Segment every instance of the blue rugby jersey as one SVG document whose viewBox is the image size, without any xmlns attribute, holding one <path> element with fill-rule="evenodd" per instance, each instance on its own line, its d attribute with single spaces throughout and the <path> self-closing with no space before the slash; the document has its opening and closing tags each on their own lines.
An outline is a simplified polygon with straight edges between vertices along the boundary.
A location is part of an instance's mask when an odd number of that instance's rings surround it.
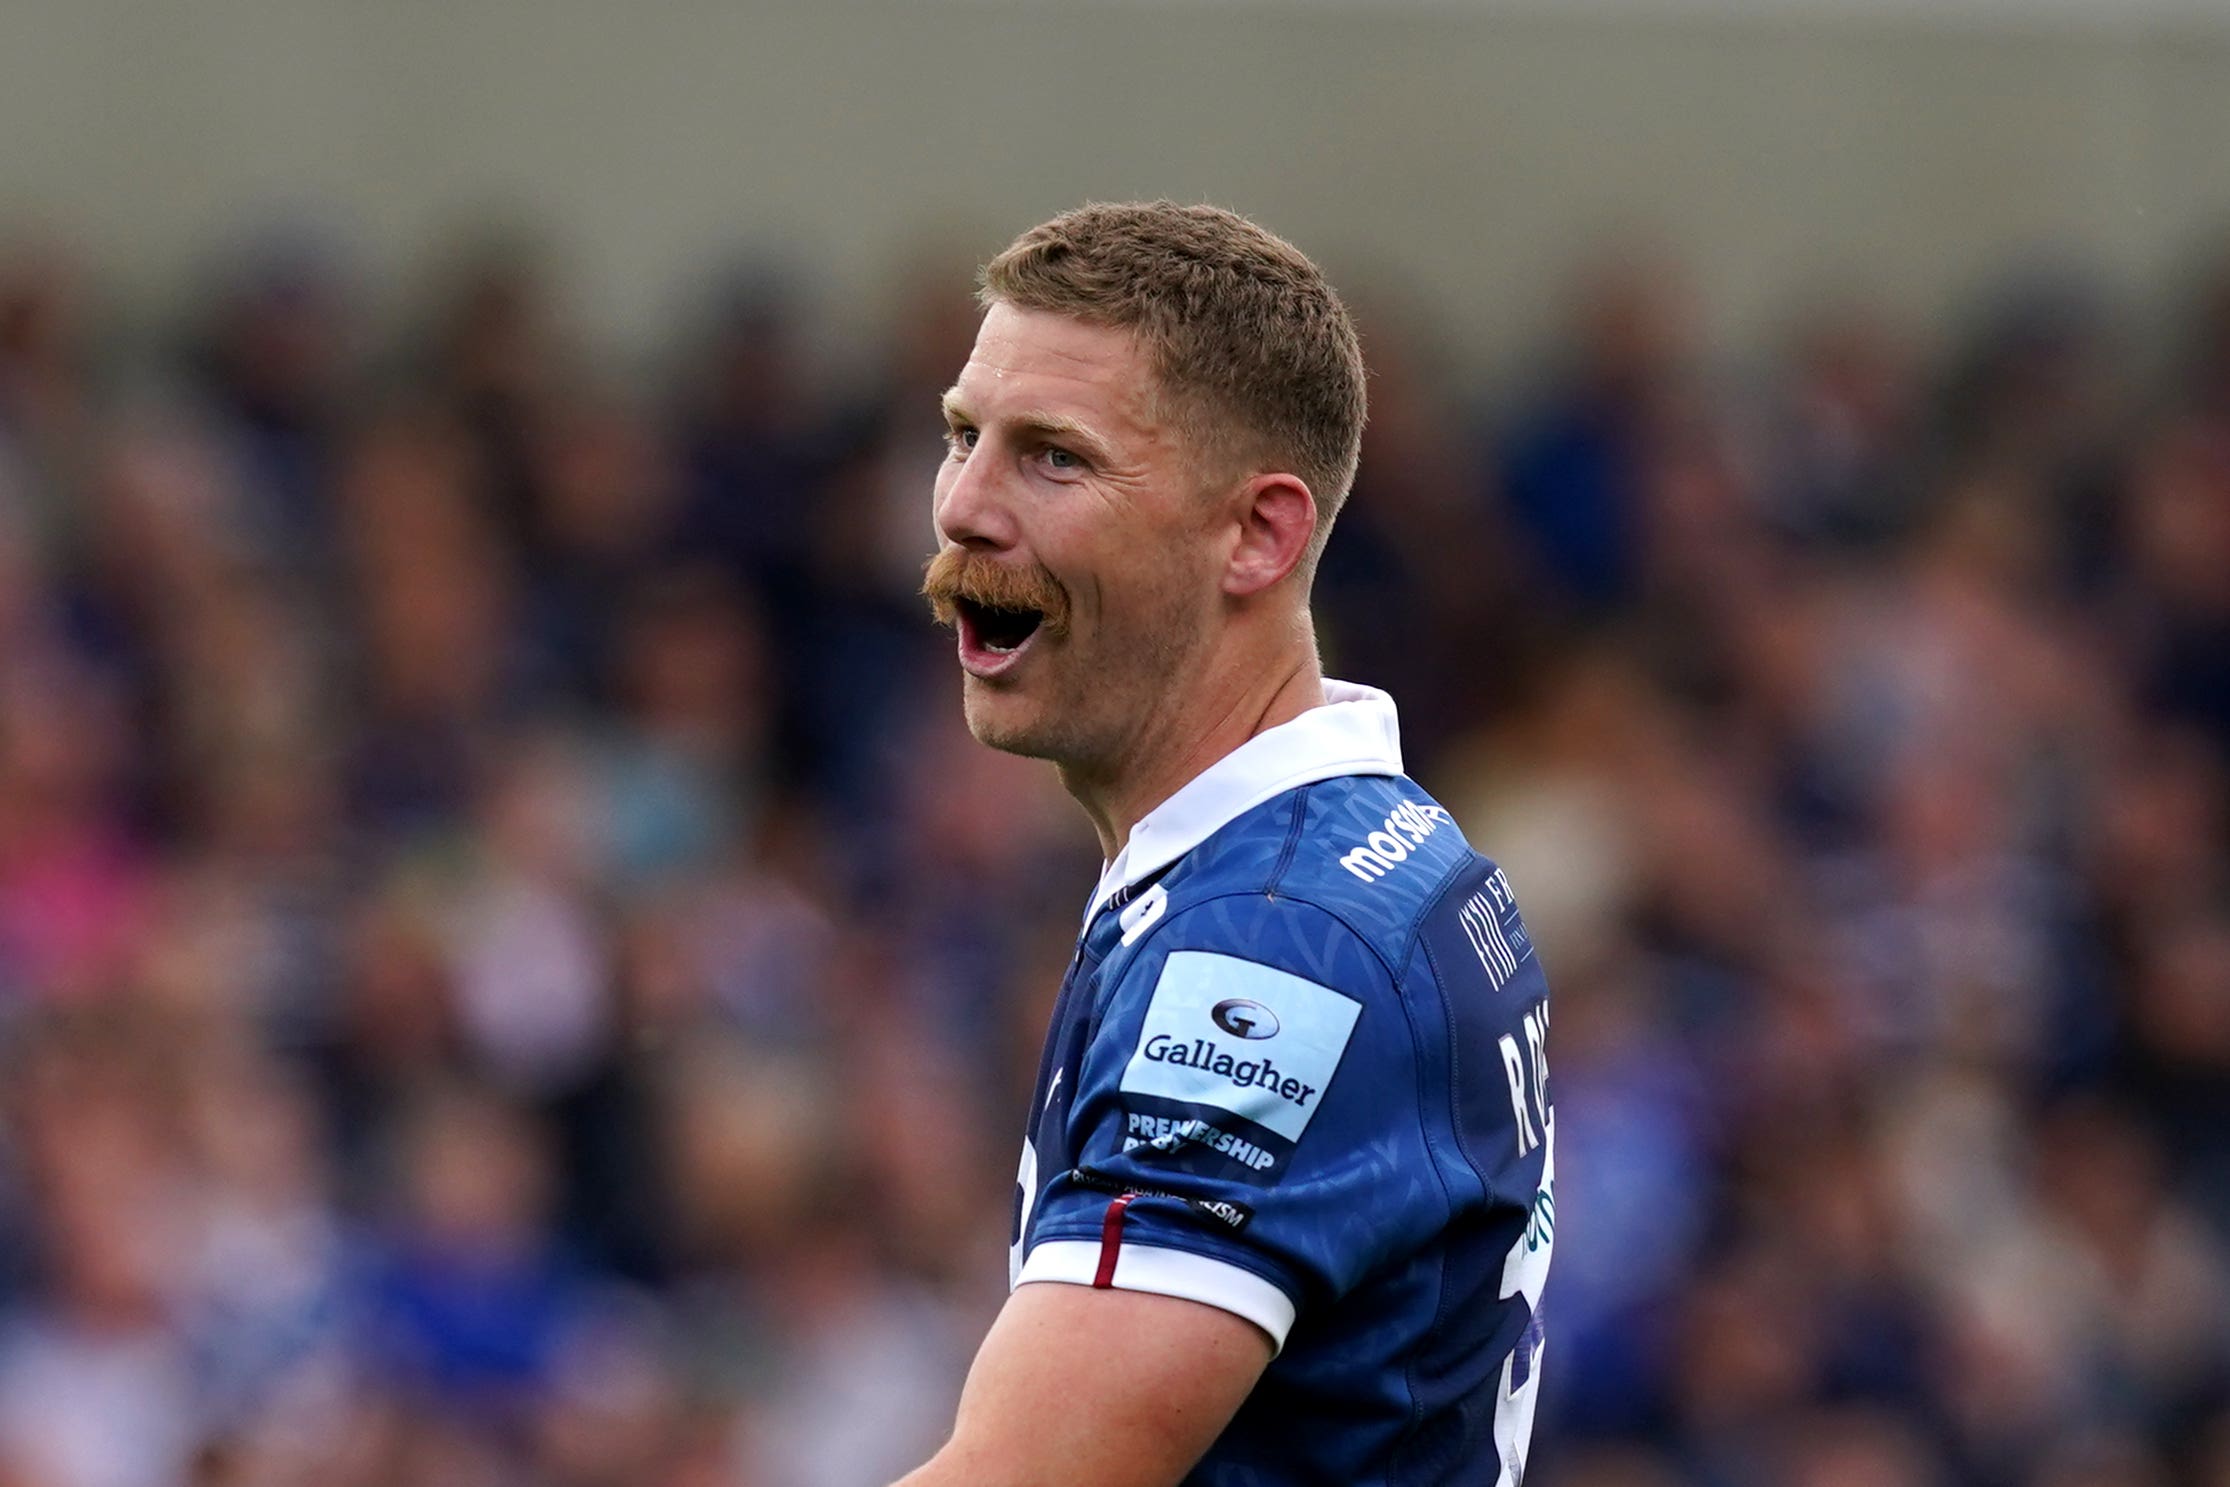
<svg viewBox="0 0 2230 1487">
<path fill-rule="evenodd" d="M 1052 1017 L 1020 1172 L 1011 1279 L 1152 1291 L 1215 1305 L 1256 1322 L 1279 1349 L 1259 1384 L 1187 1482 L 1195 1487 L 1411 1486 L 1521 1482 L 1538 1390 L 1542 1292 L 1554 1235 L 1553 1113 L 1544 1056 L 1548 987 L 1503 873 L 1472 849 L 1447 813 L 1402 774 L 1394 706 L 1384 693 L 1331 681 L 1328 704 L 1248 741 L 1142 820 L 1101 880 Z"/>
</svg>

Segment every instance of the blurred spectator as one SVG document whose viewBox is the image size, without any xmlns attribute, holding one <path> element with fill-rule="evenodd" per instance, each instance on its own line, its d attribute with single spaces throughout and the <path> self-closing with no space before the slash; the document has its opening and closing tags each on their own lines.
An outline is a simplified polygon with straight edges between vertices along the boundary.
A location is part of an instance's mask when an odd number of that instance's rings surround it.
<svg viewBox="0 0 2230 1487">
<path fill-rule="evenodd" d="M 1550 594 L 1583 614 L 1600 614 L 1631 598 L 1639 578 L 1645 477 L 1656 442 L 1683 412 L 1697 358 L 1692 308 L 1677 268 L 1638 249 L 1606 256 L 1583 275 L 1572 296 L 1572 347 L 1508 435 L 1503 481 L 1507 500 Z"/>
<path fill-rule="evenodd" d="M 831 378 L 822 323 L 772 276 L 728 285 L 682 339 L 671 396 L 650 395 L 580 344 L 549 266 L 514 242 L 457 261 L 420 336 L 370 317 L 339 245 L 300 232 L 260 237 L 213 278 L 183 361 L 110 332 L 104 288 L 60 239 L 0 252 L 0 1483 L 10 1487 L 876 1487 L 934 1444 L 1000 1287 L 1019 1094 L 1096 864 L 1051 775 L 965 738 L 943 643 L 918 612 L 938 395 L 968 352 L 967 274 L 922 261 L 863 380 Z M 1375 408 L 1361 479 L 1320 575 L 1323 640 L 1333 667 L 1402 696 L 1409 758 L 1509 870 L 1559 988 L 1554 1046 L 1563 1172 L 1537 1480 L 1556 1487 L 2230 1487 L 2230 359 L 2217 283 L 2166 388 L 2136 388 L 2122 308 L 2083 278 L 2018 278 L 1947 356 L 1847 301 L 1817 308 L 1740 388 L 1712 383 L 1677 268 L 1633 254 L 1583 275 L 1566 339 L 1478 426 L 1415 316 L 1364 290 Z"/>
<path fill-rule="evenodd" d="M 485 1091 L 454 1087 L 429 1091 L 401 1115 L 395 1138 L 395 1210 L 371 1298 L 369 1327 L 376 1366 L 406 1398 L 454 1411 L 470 1422 L 493 1427 L 512 1427 L 555 1377 L 562 1354 L 589 1328 L 595 1292 L 550 1239 L 547 1226 L 555 1178 L 547 1141 L 529 1117 Z"/>
</svg>

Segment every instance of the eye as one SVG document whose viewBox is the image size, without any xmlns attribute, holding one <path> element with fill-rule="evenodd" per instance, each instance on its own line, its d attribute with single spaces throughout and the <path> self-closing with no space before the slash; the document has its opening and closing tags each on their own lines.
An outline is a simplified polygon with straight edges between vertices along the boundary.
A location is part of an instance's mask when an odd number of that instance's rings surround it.
<svg viewBox="0 0 2230 1487">
<path fill-rule="evenodd" d="M 1083 459 L 1067 449 L 1056 446 L 1049 445 L 1044 448 L 1042 456 L 1049 467 L 1061 471 L 1079 471 L 1087 468 Z"/>
<path fill-rule="evenodd" d="M 955 459 L 963 458 L 975 447 L 980 433 L 971 426 L 956 425 L 948 428 L 945 437 L 949 457 Z"/>
</svg>

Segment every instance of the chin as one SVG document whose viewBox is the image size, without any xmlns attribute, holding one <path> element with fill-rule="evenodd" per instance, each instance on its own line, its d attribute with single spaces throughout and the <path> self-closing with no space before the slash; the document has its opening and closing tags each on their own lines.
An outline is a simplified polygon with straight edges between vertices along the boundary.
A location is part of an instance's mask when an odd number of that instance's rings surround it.
<svg viewBox="0 0 2230 1487">
<path fill-rule="evenodd" d="M 1082 719 L 1073 710 L 1051 706 L 1039 699 L 1026 697 L 1013 690 L 998 690 L 970 678 L 964 689 L 964 718 L 973 737 L 982 744 L 1004 752 L 1066 766 L 1076 765 L 1092 751 L 1084 746 Z"/>
<path fill-rule="evenodd" d="M 1033 758 L 1053 758 L 1051 732 L 1037 710 L 1017 696 L 995 693 L 970 679 L 964 690 L 964 717 L 970 733 L 979 743 L 1006 752 Z"/>
</svg>

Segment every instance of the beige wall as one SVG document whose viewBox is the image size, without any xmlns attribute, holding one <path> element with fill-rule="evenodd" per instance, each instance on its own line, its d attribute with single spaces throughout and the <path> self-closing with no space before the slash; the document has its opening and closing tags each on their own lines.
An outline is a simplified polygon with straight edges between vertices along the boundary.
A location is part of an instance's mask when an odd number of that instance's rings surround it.
<svg viewBox="0 0 2230 1487">
<path fill-rule="evenodd" d="M 1226 201 L 1254 212 L 1315 251 L 1398 278 L 1476 351 L 1494 354 L 1537 325 L 1561 265 L 1598 225 L 1655 222 L 1692 259 L 1721 330 L 1748 334 L 1810 282 L 1856 276 L 1915 314 L 1939 308 L 2012 247 L 2048 240 L 2090 253 L 2141 287 L 2154 282 L 2203 226 L 2230 220 L 2230 27 L 2185 18 L 2093 26 L 1821 16 L 1818 5 L 1729 8 L 1462 4 L 854 0 L 802 5 L 704 0 L 0 0 L 0 209 L 63 224 L 149 303 L 246 219 L 280 205 L 326 203 L 388 270 L 458 217 L 503 210 L 546 221 L 596 326 L 627 337 L 670 314 L 676 291 L 738 240 L 774 243 L 807 260 L 839 290 L 880 283 L 905 246 L 930 227 L 983 244 L 1077 199 L 1152 193 Z"/>
</svg>

